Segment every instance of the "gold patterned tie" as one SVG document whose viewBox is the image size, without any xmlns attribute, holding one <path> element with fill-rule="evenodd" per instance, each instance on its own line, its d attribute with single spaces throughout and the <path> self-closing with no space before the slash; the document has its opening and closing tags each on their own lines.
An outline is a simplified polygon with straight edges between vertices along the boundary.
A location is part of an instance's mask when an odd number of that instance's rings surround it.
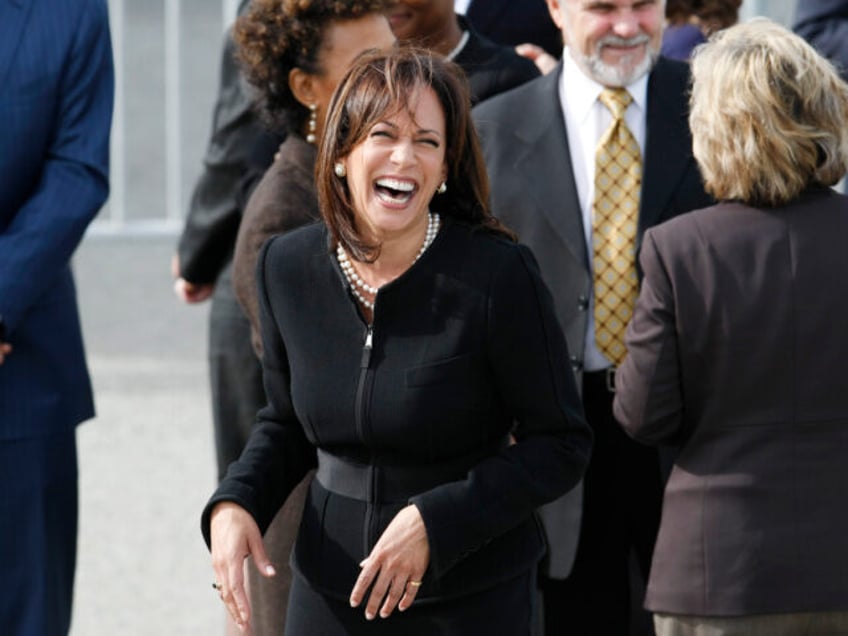
<svg viewBox="0 0 848 636">
<path fill-rule="evenodd" d="M 595 182 L 595 197 L 593 211 L 594 322 L 596 343 L 600 351 L 617 367 L 625 357 L 624 332 L 631 317 L 638 291 L 638 281 L 635 264 L 635 246 L 642 171 L 640 149 L 633 135 L 625 123 L 624 114 L 632 99 L 624 88 L 605 88 L 598 99 L 612 112 L 613 122 L 601 138 L 596 153 Z"/>
</svg>

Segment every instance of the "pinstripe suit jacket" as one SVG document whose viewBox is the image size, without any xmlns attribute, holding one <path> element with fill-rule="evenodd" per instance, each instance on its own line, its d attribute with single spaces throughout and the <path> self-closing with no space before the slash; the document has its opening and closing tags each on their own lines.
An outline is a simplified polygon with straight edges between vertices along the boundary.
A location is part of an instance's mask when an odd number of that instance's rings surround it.
<svg viewBox="0 0 848 636">
<path fill-rule="evenodd" d="M 108 195 L 108 148 L 114 84 L 106 0 L 0 0 L 0 312 L 7 326 L 7 339 L 15 349 L 0 368 L 0 441 L 45 435 L 70 428 L 95 414 L 85 358 L 69 261 L 86 228 Z"/>
</svg>

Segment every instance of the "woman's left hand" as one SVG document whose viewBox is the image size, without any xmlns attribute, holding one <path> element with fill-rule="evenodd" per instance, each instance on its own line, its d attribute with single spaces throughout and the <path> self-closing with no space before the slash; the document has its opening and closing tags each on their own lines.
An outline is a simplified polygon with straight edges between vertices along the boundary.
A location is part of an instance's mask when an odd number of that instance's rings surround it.
<svg viewBox="0 0 848 636">
<path fill-rule="evenodd" d="M 429 544 L 425 525 L 416 505 L 408 505 L 397 514 L 380 537 L 369 556 L 360 565 L 362 569 L 350 596 L 351 607 L 358 607 L 371 587 L 371 592 L 365 610 L 366 619 L 371 620 L 379 614 L 383 619 L 389 617 L 396 607 L 401 611 L 406 610 L 414 601 L 429 562 Z"/>
</svg>

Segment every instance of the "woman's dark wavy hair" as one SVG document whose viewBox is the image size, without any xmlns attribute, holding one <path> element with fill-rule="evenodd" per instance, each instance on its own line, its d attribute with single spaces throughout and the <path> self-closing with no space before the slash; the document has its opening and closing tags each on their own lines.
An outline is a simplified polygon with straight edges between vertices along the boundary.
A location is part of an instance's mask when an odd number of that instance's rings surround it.
<svg viewBox="0 0 848 636">
<path fill-rule="evenodd" d="M 259 107 L 265 122 L 274 130 L 300 130 L 309 116 L 309 110 L 297 101 L 289 87 L 288 79 L 291 69 L 298 68 L 309 74 L 320 75 L 323 71 L 318 60 L 326 26 L 332 21 L 354 19 L 370 14 L 383 13 L 389 4 L 389 0 L 252 0 L 246 13 L 237 20 L 233 32 L 238 57 L 246 79 L 258 89 Z"/>
<path fill-rule="evenodd" d="M 330 105 L 318 153 L 316 168 L 316 183 L 322 215 L 334 241 L 339 243 L 358 261 L 372 261 L 378 257 L 380 246 L 369 243 L 357 230 L 354 211 L 346 179 L 335 177 L 334 165 L 363 141 L 373 126 L 391 114 L 412 108 L 410 101 L 419 87 L 428 87 L 433 90 L 445 115 L 446 136 L 447 192 L 433 196 L 430 210 L 512 239 L 516 237 L 491 215 L 488 206 L 489 182 L 477 135 L 471 119 L 469 89 L 463 71 L 450 61 L 430 52 L 409 47 L 401 47 L 388 52 L 368 51 L 356 60 L 337 88 Z"/>
<path fill-rule="evenodd" d="M 702 29 L 706 35 L 733 25 L 737 23 L 739 10 L 743 0 L 667 0 L 665 9 L 666 17 L 672 25 L 688 21 L 690 17 L 694 16 L 698 18 Z"/>
</svg>

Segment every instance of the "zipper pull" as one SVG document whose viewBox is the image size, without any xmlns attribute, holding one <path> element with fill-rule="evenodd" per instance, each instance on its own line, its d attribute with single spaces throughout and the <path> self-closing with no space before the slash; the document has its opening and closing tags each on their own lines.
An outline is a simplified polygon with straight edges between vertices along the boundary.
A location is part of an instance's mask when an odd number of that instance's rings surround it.
<svg viewBox="0 0 848 636">
<path fill-rule="evenodd" d="M 361 368 L 366 370 L 369 366 L 373 343 L 373 328 L 369 325 L 363 349 L 361 361 Z"/>
</svg>

